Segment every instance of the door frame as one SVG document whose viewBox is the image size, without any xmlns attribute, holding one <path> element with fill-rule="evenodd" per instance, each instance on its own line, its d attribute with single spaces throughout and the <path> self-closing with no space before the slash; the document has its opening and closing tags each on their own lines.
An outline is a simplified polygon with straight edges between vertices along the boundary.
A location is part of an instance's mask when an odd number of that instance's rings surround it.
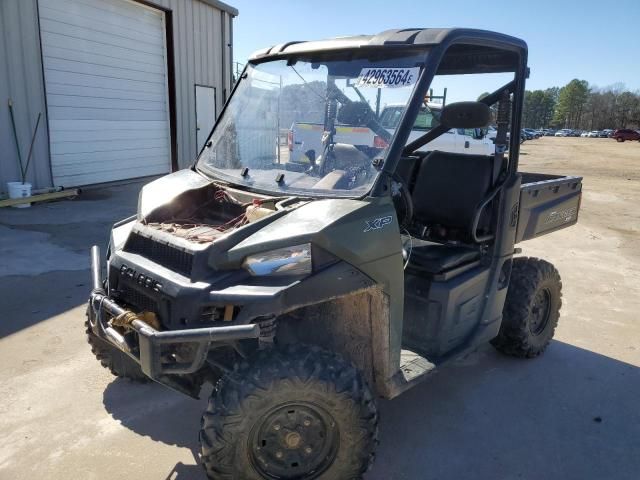
<svg viewBox="0 0 640 480">
<path fill-rule="evenodd" d="M 177 118 L 176 95 L 175 62 L 175 56 L 173 18 L 173 13 L 172 9 L 148 0 L 130 0 L 136 3 L 158 10 L 164 13 L 165 21 L 166 70 L 168 100 L 169 114 L 170 154 L 171 155 L 170 168 L 172 172 L 179 170 L 177 139 Z"/>
</svg>

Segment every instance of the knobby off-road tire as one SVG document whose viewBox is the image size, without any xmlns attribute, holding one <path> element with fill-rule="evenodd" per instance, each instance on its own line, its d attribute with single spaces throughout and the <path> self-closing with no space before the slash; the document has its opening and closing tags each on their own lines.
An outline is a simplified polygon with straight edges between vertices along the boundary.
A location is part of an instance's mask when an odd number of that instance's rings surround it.
<svg viewBox="0 0 640 480">
<path fill-rule="evenodd" d="M 119 350 L 97 336 L 92 332 L 89 320 L 91 313 L 89 307 L 86 313 L 85 328 L 88 342 L 95 357 L 100 361 L 101 365 L 109 370 L 115 377 L 126 378 L 138 382 L 144 383 L 150 380 L 142 371 L 140 367 L 135 361 Z"/>
<path fill-rule="evenodd" d="M 502 323 L 498 336 L 490 342 L 500 351 L 513 356 L 525 358 L 532 358 L 543 352 L 552 339 L 558 322 L 561 305 L 561 293 L 562 285 L 559 273 L 551 263 L 535 258 L 520 257 L 513 260 L 513 266 L 504 309 Z"/>
<path fill-rule="evenodd" d="M 338 355 L 313 346 L 299 345 L 259 353 L 253 362 L 237 365 L 233 371 L 221 379 L 211 396 L 208 407 L 203 416 L 200 437 L 203 464 L 209 478 L 217 480 L 298 479 L 315 479 L 350 480 L 359 479 L 372 463 L 377 442 L 378 414 L 372 394 L 356 369 Z"/>
</svg>

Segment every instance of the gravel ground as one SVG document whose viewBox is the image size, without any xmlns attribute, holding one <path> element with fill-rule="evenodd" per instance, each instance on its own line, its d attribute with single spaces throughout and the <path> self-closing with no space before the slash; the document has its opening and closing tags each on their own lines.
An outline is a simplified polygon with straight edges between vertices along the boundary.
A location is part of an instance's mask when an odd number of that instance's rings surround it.
<svg viewBox="0 0 640 480">
<path fill-rule="evenodd" d="M 557 265 L 564 284 L 564 304 L 556 339 L 541 358 L 525 361 L 500 356 L 489 346 L 445 368 L 423 384 L 392 401 L 381 401 L 381 441 L 377 460 L 366 480 L 435 479 L 637 479 L 640 465 L 640 326 L 636 319 L 640 306 L 640 146 L 639 142 L 616 143 L 610 139 L 544 138 L 523 144 L 522 171 L 584 175 L 583 201 L 579 225 L 520 245 L 524 255 L 543 257 Z M 134 212 L 139 184 L 86 192 L 81 199 L 35 206 L 27 210 L 4 209 L 0 211 L 0 463 L 0 479 L 205 479 L 198 462 L 197 432 L 204 402 L 187 399 L 156 384 L 137 385 L 111 377 L 92 357 L 83 337 L 82 322 L 90 276 L 83 260 L 91 243 L 105 243 L 110 223 Z"/>
</svg>

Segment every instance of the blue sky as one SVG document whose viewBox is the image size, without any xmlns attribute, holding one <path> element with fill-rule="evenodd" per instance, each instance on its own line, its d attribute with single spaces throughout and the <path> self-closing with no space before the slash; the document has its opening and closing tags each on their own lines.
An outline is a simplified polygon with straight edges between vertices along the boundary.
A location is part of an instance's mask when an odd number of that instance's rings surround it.
<svg viewBox="0 0 640 480">
<path fill-rule="evenodd" d="M 366 1 L 344 0 L 297 0 L 228 0 L 240 13 L 234 24 L 234 59 L 243 63 L 254 50 L 286 41 L 319 39 L 337 36 L 374 33 L 391 28 L 426 27 L 449 27 L 453 26 L 489 29 L 520 37 L 528 43 L 531 75 L 526 88 L 533 89 L 562 86 L 574 78 L 586 79 L 590 84 L 602 87 L 622 82 L 629 90 L 640 90 L 640 0 L 595 1 L 539 0 L 524 2 L 518 0 L 496 1 L 370 0 Z"/>
</svg>

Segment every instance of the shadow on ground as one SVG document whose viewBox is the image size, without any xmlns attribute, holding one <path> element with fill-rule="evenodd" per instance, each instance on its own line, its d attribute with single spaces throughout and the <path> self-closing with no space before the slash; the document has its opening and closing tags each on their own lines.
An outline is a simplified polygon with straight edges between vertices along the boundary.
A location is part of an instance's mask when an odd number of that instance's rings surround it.
<svg viewBox="0 0 640 480">
<path fill-rule="evenodd" d="M 210 387 L 203 388 L 200 400 L 195 400 L 182 394 L 174 392 L 156 383 L 140 384 L 122 379 L 116 379 L 109 384 L 103 393 L 103 403 L 107 412 L 124 426 L 141 435 L 149 437 L 155 441 L 190 449 L 193 455 L 195 465 L 187 465 L 179 461 L 167 475 L 167 480 L 201 480 L 206 478 L 200 464 L 198 434 L 200 426 L 200 419 L 211 391 Z"/>
<path fill-rule="evenodd" d="M 378 458 L 366 480 L 529 479 L 636 479 L 640 466 L 640 412 L 636 407 L 640 392 L 640 368 L 562 342 L 554 341 L 542 357 L 532 360 L 513 359 L 497 354 L 489 346 L 436 374 L 426 382 L 392 401 L 380 401 L 381 422 Z M 104 404 L 107 411 L 127 428 L 160 442 L 190 448 L 197 460 L 198 445 L 197 434 L 205 400 L 194 401 L 155 384 L 138 385 L 116 379 L 104 392 Z M 167 479 L 204 479 L 200 466 L 178 463 Z"/>
<path fill-rule="evenodd" d="M 146 179 L 142 181 L 87 190 L 74 200 L 35 204 L 29 209 L 0 209 L 0 319 L 0 338 L 4 337 L 69 310 L 86 302 L 90 291 L 89 252 L 92 245 L 99 244 L 105 253 L 112 224 L 135 213 L 139 190 Z"/>
<path fill-rule="evenodd" d="M 0 292 L 2 292 L 0 302 L 0 317 L 4 319 L 0 323 L 0 339 L 18 331 L 62 313 L 87 302 L 88 296 L 91 289 L 90 270 L 82 271 L 61 271 L 49 272 L 36 276 L 16 276 L 0 277 Z"/>
</svg>

